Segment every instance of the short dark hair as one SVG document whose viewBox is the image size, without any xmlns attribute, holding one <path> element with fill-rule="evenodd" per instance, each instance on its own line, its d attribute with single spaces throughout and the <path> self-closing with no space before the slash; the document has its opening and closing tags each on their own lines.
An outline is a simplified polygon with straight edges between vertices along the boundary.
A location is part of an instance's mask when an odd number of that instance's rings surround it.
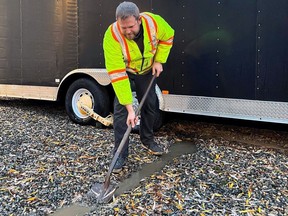
<svg viewBox="0 0 288 216">
<path fill-rule="evenodd" d="M 129 17 L 132 16 L 133 16 L 137 19 L 138 19 L 140 15 L 139 14 L 139 9 L 135 3 L 131 2 L 123 1 L 125 2 L 120 3 L 116 9 L 116 20 L 120 19 L 124 20 Z"/>
</svg>

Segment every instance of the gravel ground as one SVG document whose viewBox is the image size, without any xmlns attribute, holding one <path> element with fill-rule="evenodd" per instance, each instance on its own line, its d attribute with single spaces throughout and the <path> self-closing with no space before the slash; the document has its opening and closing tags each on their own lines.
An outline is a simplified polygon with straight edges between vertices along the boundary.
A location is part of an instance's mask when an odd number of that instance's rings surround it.
<svg viewBox="0 0 288 216">
<path fill-rule="evenodd" d="M 110 203 L 106 205 L 93 204 L 93 210 L 85 215 L 216 215 L 288 215 L 288 153 L 288 134 L 286 128 L 278 130 L 217 124 L 190 120 L 177 119 L 169 121 L 156 135 L 157 140 L 164 145 L 168 152 L 170 145 L 176 145 L 177 141 L 184 140 L 194 142 L 198 149 L 195 154 L 187 154 L 176 158 L 161 171 L 142 180 L 139 187 L 117 197 Z M 54 103 L 25 100 L 13 100 L 1 99 L 0 104 L 0 215 L 47 215 L 71 204 L 78 203 L 87 206 L 92 204 L 86 201 L 86 195 L 94 182 L 103 182 L 111 160 L 111 151 L 113 147 L 113 132 L 111 128 L 99 129 L 93 126 L 80 126 L 71 122 L 67 116 L 62 106 Z M 138 134 L 131 134 L 130 158 L 125 169 L 120 175 L 111 175 L 112 184 L 116 184 L 125 179 L 133 172 L 140 169 L 142 164 L 154 162 L 160 158 L 149 154 L 140 147 Z"/>
</svg>

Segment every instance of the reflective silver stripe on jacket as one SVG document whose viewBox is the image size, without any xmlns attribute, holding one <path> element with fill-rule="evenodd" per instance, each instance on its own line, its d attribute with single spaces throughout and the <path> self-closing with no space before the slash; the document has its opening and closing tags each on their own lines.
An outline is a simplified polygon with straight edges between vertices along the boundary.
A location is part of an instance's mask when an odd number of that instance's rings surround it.
<svg viewBox="0 0 288 216">
<path fill-rule="evenodd" d="M 127 75 L 126 71 L 121 72 L 113 73 L 109 74 L 110 79 L 113 80 L 123 77 L 127 76 Z"/>
<path fill-rule="evenodd" d="M 117 26 L 117 22 L 114 22 L 112 28 L 115 35 L 121 46 L 123 55 L 124 57 L 124 61 L 127 62 L 128 60 L 127 52 L 125 44 L 125 42 L 122 37 L 121 34 L 122 33 L 118 30 Z"/>
<path fill-rule="evenodd" d="M 150 30 L 150 37 L 152 40 L 153 49 L 156 49 L 158 42 L 156 35 L 156 27 L 152 17 L 144 13 L 139 14 L 146 19 L 148 23 L 148 27 Z"/>
</svg>

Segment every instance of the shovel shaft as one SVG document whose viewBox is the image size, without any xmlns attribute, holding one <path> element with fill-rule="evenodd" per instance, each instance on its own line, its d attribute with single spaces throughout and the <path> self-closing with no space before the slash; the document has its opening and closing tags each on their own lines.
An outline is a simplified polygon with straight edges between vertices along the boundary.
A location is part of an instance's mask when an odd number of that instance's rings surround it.
<svg viewBox="0 0 288 216">
<path fill-rule="evenodd" d="M 119 156 L 122 151 L 123 147 L 127 140 L 131 132 L 132 128 L 131 123 L 127 128 L 125 133 L 120 143 L 109 167 L 109 169 L 105 178 L 104 188 L 104 192 L 109 187 L 110 181 L 110 177 L 113 169 Z M 145 101 L 153 83 L 156 77 L 156 73 L 155 74 L 152 78 L 142 99 L 135 113 L 135 116 L 138 116 L 143 105 Z"/>
</svg>

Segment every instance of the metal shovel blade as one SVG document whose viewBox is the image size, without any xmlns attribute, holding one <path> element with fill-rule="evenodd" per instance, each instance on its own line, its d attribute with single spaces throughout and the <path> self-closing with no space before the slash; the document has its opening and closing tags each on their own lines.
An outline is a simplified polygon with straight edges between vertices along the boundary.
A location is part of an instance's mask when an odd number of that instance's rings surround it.
<svg viewBox="0 0 288 216">
<path fill-rule="evenodd" d="M 97 203 L 108 203 L 112 200 L 115 190 L 116 192 L 117 187 L 114 187 L 111 185 L 110 184 L 106 190 L 104 184 L 96 183 L 95 183 L 90 190 L 87 195 L 90 198 L 96 199 Z"/>
</svg>

